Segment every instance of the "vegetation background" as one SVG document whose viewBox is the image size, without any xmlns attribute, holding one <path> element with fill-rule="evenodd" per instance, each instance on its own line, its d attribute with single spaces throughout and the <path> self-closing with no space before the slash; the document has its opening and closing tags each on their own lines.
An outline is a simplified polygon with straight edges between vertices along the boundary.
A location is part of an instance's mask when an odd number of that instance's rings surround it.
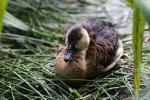
<svg viewBox="0 0 150 100">
<path fill-rule="evenodd" d="M 133 94 L 134 86 L 133 88 L 134 83 L 133 78 L 134 76 L 132 44 L 132 23 L 132 17 L 134 9 L 133 6 L 129 5 L 128 0 L 9 0 L 4 20 L 4 27 L 1 35 L 0 50 L 0 100 L 48 100 L 57 100 L 67 100 L 74 99 L 78 100 L 105 99 L 111 100 L 115 99 L 126 100 L 134 99 L 147 100 L 150 98 L 150 50 L 149 42 L 150 44 L 150 38 L 149 29 L 147 25 L 145 27 L 144 41 L 143 48 L 143 62 L 141 66 L 141 82 L 140 93 L 138 98 Z M 116 65 L 116 69 L 109 75 L 105 77 L 101 78 L 97 78 L 94 80 L 84 80 L 88 83 L 78 89 L 72 88 L 68 86 L 56 77 L 53 71 L 53 63 L 56 56 L 56 51 L 59 44 L 63 39 L 64 34 L 70 26 L 79 21 L 89 17 L 98 17 L 104 20 L 112 22 L 119 34 L 119 38 L 123 41 L 124 47 L 124 54 L 118 65 Z"/>
</svg>

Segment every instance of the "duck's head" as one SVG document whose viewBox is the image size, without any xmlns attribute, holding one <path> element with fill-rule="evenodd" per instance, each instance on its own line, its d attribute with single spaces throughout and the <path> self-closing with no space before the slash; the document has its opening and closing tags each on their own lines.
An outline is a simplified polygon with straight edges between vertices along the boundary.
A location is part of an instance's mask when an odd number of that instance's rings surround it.
<svg viewBox="0 0 150 100">
<path fill-rule="evenodd" d="M 87 51 L 87 50 L 89 46 L 90 40 L 87 30 L 86 30 L 81 26 L 77 26 L 73 27 L 67 32 L 65 40 L 65 44 L 67 47 L 67 52 L 65 53 L 64 60 L 65 61 L 67 62 L 72 60 L 73 56 L 74 55 L 76 51 Z"/>
</svg>

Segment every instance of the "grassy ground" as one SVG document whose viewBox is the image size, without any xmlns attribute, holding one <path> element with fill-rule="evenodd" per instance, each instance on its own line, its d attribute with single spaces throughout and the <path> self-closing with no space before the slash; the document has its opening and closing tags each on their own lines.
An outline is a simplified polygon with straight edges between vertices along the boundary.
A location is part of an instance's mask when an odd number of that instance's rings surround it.
<svg viewBox="0 0 150 100">
<path fill-rule="evenodd" d="M 0 44 L 0 97 L 1 100 L 22 100 L 26 99 L 33 100 L 54 100 L 64 100 L 77 99 L 77 100 L 106 99 L 111 100 L 115 99 L 126 100 L 135 99 L 133 93 L 133 64 L 131 38 L 131 29 L 127 26 L 131 26 L 130 9 L 122 4 L 111 4 L 103 0 L 95 0 L 95 2 L 86 2 L 83 0 L 76 0 L 78 1 L 70 0 L 47 0 L 43 1 L 35 0 L 21 0 L 10 0 L 9 2 L 8 11 L 5 17 L 5 25 L 2 37 L 2 41 Z M 68 86 L 56 77 L 53 71 L 53 63 L 56 56 L 56 52 L 58 45 L 63 39 L 64 34 L 69 26 L 73 24 L 79 20 L 87 17 L 99 17 L 105 20 L 111 21 L 116 24 L 116 28 L 119 32 L 119 38 L 123 41 L 124 47 L 124 54 L 122 58 L 115 68 L 112 73 L 101 78 L 97 78 L 93 80 L 84 80 L 88 83 L 77 89 Z M 142 70 L 142 83 L 141 88 L 140 99 L 144 100 L 148 99 L 150 94 L 149 90 L 150 78 L 150 54 L 149 49 L 150 37 L 149 32 L 145 31 L 145 39 L 143 49 L 143 65 L 141 66 Z M 115 12 L 119 13 L 122 8 L 127 10 L 127 12 L 121 16 L 117 15 L 111 11 L 111 14 L 108 5 L 120 7 L 119 10 L 118 8 L 111 9 Z M 119 11 L 114 11 L 117 9 Z"/>
</svg>

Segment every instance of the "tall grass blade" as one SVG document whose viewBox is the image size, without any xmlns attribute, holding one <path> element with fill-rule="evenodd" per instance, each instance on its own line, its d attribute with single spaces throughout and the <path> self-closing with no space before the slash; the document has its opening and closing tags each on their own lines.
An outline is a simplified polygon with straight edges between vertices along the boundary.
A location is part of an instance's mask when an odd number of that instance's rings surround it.
<svg viewBox="0 0 150 100">
<path fill-rule="evenodd" d="M 149 24 L 150 26 L 150 7 L 149 4 L 150 6 L 150 1 L 148 0 L 145 1 L 141 0 L 136 0 L 136 2 L 138 5 L 144 16 L 145 17 Z"/>
<path fill-rule="evenodd" d="M 132 29 L 133 28 L 132 32 L 133 42 L 133 48 L 134 64 L 134 91 L 135 95 L 138 95 L 140 86 L 140 66 L 142 62 L 142 50 L 143 38 L 144 30 L 145 22 L 143 17 L 142 14 L 141 14 L 139 9 L 137 5 L 136 4 L 134 8 L 133 11 L 134 9 L 133 18 L 133 25 Z"/>
<path fill-rule="evenodd" d="M 6 8 L 8 0 L 0 0 L 0 33 L 2 31 L 3 23 L 4 15 Z"/>
</svg>

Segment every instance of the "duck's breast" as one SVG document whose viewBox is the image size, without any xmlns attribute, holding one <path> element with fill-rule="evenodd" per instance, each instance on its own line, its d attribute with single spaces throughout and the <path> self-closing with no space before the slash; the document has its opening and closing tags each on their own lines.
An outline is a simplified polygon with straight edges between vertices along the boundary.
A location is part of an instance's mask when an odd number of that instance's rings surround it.
<svg viewBox="0 0 150 100">
<path fill-rule="evenodd" d="M 85 73 L 86 69 L 86 64 L 85 59 L 82 58 L 79 54 L 75 54 L 71 62 L 65 62 L 64 59 L 65 50 L 63 51 L 62 51 L 58 54 L 56 59 L 55 62 L 54 66 L 55 66 L 54 70 L 58 76 L 59 75 L 61 77 L 66 78 L 77 79 L 81 79 L 85 78 L 86 74 L 85 76 L 86 71 Z"/>
</svg>

